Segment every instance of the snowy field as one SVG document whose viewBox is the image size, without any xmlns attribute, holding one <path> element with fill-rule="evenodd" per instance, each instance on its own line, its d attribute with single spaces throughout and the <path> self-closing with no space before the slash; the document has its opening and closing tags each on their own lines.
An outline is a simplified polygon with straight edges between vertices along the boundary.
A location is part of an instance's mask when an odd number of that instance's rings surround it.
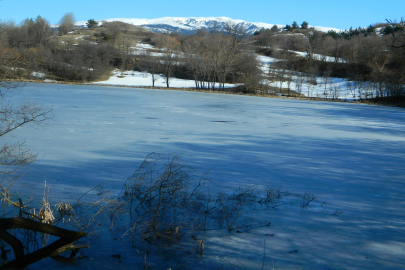
<svg viewBox="0 0 405 270">
<path fill-rule="evenodd" d="M 301 89 L 301 93 L 307 97 L 332 98 L 335 94 L 335 98 L 347 100 L 357 100 L 359 96 L 357 89 L 355 92 L 355 96 L 348 86 L 348 81 L 345 79 L 330 77 L 326 83 L 322 77 L 317 77 L 317 86 L 306 82 L 302 83 Z M 133 87 L 140 86 L 152 86 L 152 75 L 146 72 L 130 71 L 121 71 L 117 69 L 112 72 L 111 76 L 108 80 L 92 83 L 94 84 L 116 86 L 129 86 Z M 175 88 L 195 88 L 195 81 L 175 78 L 174 77 L 169 79 L 169 86 Z M 260 56 L 259 58 L 263 72 L 268 72 L 268 64 L 278 60 L 277 59 L 264 56 Z M 155 84 L 156 87 L 166 87 L 166 79 L 162 74 L 157 74 Z M 297 84 L 295 80 L 297 76 L 292 76 L 293 80 L 290 85 L 290 90 L 296 90 Z M 280 87 L 280 82 L 274 81 L 276 82 L 263 82 L 269 85 L 278 88 Z M 238 84 L 225 84 L 225 88 L 234 87 Z M 283 81 L 282 88 L 287 88 L 287 83 Z M 331 90 L 331 89 L 336 89 L 334 94 Z M 327 84 L 325 92 L 325 83 Z M 365 83 L 364 89 L 367 84 L 368 83 Z"/>
<path fill-rule="evenodd" d="M 401 269 L 405 264 L 405 202 L 403 194 L 405 187 L 405 109 L 354 104 L 319 102 L 162 90 L 29 83 L 24 88 L 15 90 L 11 96 L 14 104 L 27 99 L 53 108 L 54 118 L 42 127 L 23 127 L 13 134 L 12 140 L 25 141 L 25 147 L 39 154 L 37 161 L 28 167 L 15 188 L 27 196 L 32 195 L 38 200 L 42 199 L 44 179 L 47 180 L 52 204 L 62 201 L 73 201 L 97 184 L 99 193 L 110 191 L 112 195 L 118 195 L 126 181 L 151 151 L 165 155 L 172 153 L 181 155 L 183 163 L 195 167 L 197 176 L 209 170 L 212 194 L 223 192 L 227 193 L 249 184 L 256 184 L 258 193 L 266 188 L 281 188 L 281 198 L 273 204 L 265 205 L 252 201 L 244 215 L 245 219 L 242 224 L 271 224 L 267 226 L 252 226 L 248 231 L 242 225 L 238 231 L 223 229 L 201 232 L 199 237 L 204 238 L 205 251 L 202 257 L 190 249 L 176 255 L 180 262 L 174 263 L 175 258 L 164 252 L 146 257 L 154 264 L 153 269 Z M 47 259 L 32 265 L 28 269 L 143 269 L 144 258 L 125 241 L 113 240 L 117 236 L 102 226 L 98 232 L 103 236 L 92 240 L 90 249 L 84 250 L 82 259 L 66 264 Z M 301 207 L 300 202 L 307 191 L 316 197 L 305 209 Z M 120 259 L 111 256 L 119 253 Z"/>
<path fill-rule="evenodd" d="M 334 57 L 322 55 L 320 54 L 313 54 L 313 59 L 320 61 L 331 62 L 346 63 L 348 62 L 344 59 L 340 58 L 335 59 Z M 303 52 L 297 51 L 289 50 L 289 52 L 293 52 L 302 57 L 308 57 L 308 53 L 307 52 Z"/>
<path fill-rule="evenodd" d="M 152 86 L 152 75 L 146 72 L 130 71 L 121 71 L 117 69 L 112 72 L 111 76 L 108 80 L 104 81 L 96 82 L 94 84 L 108 85 L 115 86 Z M 178 79 L 178 78 L 173 77 L 169 79 L 169 86 L 175 88 L 195 88 L 195 81 L 193 80 Z M 166 77 L 161 74 L 156 74 L 155 77 L 157 78 L 155 82 L 155 87 L 166 87 Z M 235 86 L 235 84 L 225 84 L 226 88 Z"/>
<path fill-rule="evenodd" d="M 354 92 L 354 82 L 351 82 L 345 79 L 331 77 L 326 80 L 322 77 L 316 77 L 317 85 L 311 84 L 305 81 L 299 86 L 303 95 L 307 97 L 332 99 L 332 98 L 344 100 L 359 100 L 359 94 L 357 88 Z M 94 84 L 116 86 L 128 86 L 132 87 L 141 86 L 152 86 L 152 76 L 149 72 L 127 71 L 123 71 L 116 69 L 111 74 L 110 79 L 93 83 Z M 195 88 L 195 80 L 188 80 L 172 77 L 169 81 L 169 86 L 173 88 Z M 258 55 L 259 66 L 265 75 L 269 73 L 269 66 L 280 60 L 275 58 Z M 157 74 L 155 84 L 156 87 L 166 87 L 166 80 L 165 76 L 161 74 Z M 366 98 L 366 94 L 375 93 L 375 90 L 367 90 L 372 84 L 367 82 L 362 85 L 362 98 Z M 278 88 L 280 87 L 280 81 L 273 81 L 263 80 L 261 83 Z M 293 75 L 290 85 L 290 89 L 297 92 L 297 81 L 298 77 Z M 231 84 L 227 83 L 225 87 L 234 87 L 238 84 Z M 283 82 L 282 87 L 284 89 L 288 88 L 287 82 Z M 139 50 L 133 53 L 143 53 Z M 216 87 L 220 87 L 218 83 Z M 142 45 L 139 49 L 143 48 Z"/>
</svg>

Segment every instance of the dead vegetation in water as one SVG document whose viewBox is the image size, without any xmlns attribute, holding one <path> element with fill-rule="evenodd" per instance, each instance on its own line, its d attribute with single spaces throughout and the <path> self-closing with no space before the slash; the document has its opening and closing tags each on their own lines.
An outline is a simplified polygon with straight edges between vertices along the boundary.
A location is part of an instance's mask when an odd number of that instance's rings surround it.
<svg viewBox="0 0 405 270">
<path fill-rule="evenodd" d="M 181 252 L 191 253 L 203 257 L 206 245 L 204 232 L 213 230 L 231 233 L 248 233 L 254 229 L 266 227 L 270 228 L 271 220 L 252 220 L 250 214 L 251 209 L 260 209 L 260 211 L 273 211 L 286 204 L 285 197 L 288 193 L 282 191 L 281 187 L 274 188 L 248 184 L 244 186 L 240 186 L 237 190 L 215 193 L 207 173 L 196 179 L 196 172 L 192 167 L 182 164 L 179 156 L 171 155 L 164 158 L 154 153 L 148 155 L 137 170 L 125 181 L 123 189 L 117 198 L 111 197 L 108 193 L 98 192 L 99 186 L 90 190 L 75 202 L 60 202 L 54 205 L 49 204 L 48 193 L 44 193 L 43 202 L 39 212 L 33 208 L 28 209 L 28 203 L 20 210 L 28 218 L 28 213 L 42 222 L 81 233 L 85 238 L 61 249 L 51 257 L 63 261 L 73 259 L 79 250 L 89 247 L 88 240 L 95 236 L 99 227 L 108 225 L 110 230 L 120 234 L 123 241 L 129 241 L 144 261 L 146 269 L 154 264 L 145 256 L 150 256 L 150 252 L 158 250 L 167 254 L 177 254 Z M 30 231 L 30 234 L 19 234 L 15 236 L 28 235 L 21 238 L 31 245 L 30 250 L 34 251 L 51 241 L 48 234 L 39 235 Z M 302 208 L 307 208 L 314 198 L 308 191 L 302 198 Z M 85 199 L 86 195 L 96 192 L 101 197 L 99 201 L 89 202 Z M 8 245 L 3 243 L 3 249 L 12 250 Z M 60 256 L 67 251 L 71 251 L 70 256 Z M 174 264 L 181 263 L 172 258 Z M 295 199 L 299 203 L 299 196 Z"/>
</svg>

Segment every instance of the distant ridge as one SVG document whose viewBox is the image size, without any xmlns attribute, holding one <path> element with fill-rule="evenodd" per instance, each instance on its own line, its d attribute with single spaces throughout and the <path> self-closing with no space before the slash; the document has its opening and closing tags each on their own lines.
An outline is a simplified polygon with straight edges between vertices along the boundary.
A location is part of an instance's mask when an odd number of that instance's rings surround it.
<svg viewBox="0 0 405 270">
<path fill-rule="evenodd" d="M 115 18 L 102 20 L 98 20 L 98 23 L 118 21 L 138 26 L 157 33 L 170 32 L 178 32 L 182 34 L 191 34 L 200 29 L 210 29 L 217 28 L 218 31 L 223 31 L 225 27 L 229 22 L 234 25 L 243 26 L 250 35 L 263 28 L 268 29 L 272 28 L 275 24 L 270 24 L 258 22 L 249 22 L 241 20 L 237 20 L 226 17 L 164 17 L 162 18 L 153 19 L 123 18 Z M 308 26 L 310 27 L 314 27 L 315 30 L 326 32 L 330 30 L 341 31 L 340 29 L 316 26 Z M 79 27 L 86 27 L 86 21 L 80 21 L 75 23 Z M 285 25 L 276 24 L 278 28 L 283 28 Z"/>
</svg>

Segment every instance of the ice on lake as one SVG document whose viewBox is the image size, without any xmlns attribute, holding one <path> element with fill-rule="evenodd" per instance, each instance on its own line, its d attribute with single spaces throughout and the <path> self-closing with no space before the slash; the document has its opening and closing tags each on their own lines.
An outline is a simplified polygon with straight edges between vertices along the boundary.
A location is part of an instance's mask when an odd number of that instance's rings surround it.
<svg viewBox="0 0 405 270">
<path fill-rule="evenodd" d="M 50 199 L 56 202 L 73 200 L 96 185 L 118 195 L 125 181 L 136 169 L 148 153 L 173 154 L 181 155 L 184 163 L 195 168 L 196 175 L 209 171 L 213 192 L 228 192 L 250 184 L 263 188 L 267 187 L 282 188 L 284 204 L 276 208 L 253 205 L 245 216 L 252 220 L 272 224 L 240 233 L 224 230 L 206 232 L 204 236 L 206 250 L 203 257 L 195 255 L 193 251 L 184 260 L 185 267 L 193 269 L 239 269 L 274 269 L 301 269 L 401 269 L 405 264 L 405 201 L 403 195 L 405 188 L 405 109 L 344 103 L 322 102 L 163 90 L 30 83 L 21 88 L 14 90 L 10 96 L 12 103 L 28 100 L 53 108 L 53 119 L 42 126 L 25 126 L 14 133 L 10 140 L 25 141 L 25 147 L 38 154 L 38 159 L 26 169 L 16 188 L 24 194 L 42 197 L 45 178 L 50 191 Z M 103 236 L 84 252 L 89 257 L 67 265 L 47 260 L 32 265 L 33 270 L 45 267 L 71 269 L 75 268 L 105 269 L 131 267 L 140 263 L 135 250 L 122 243 Z M 316 198 L 305 210 L 296 203 L 309 191 Z M 176 268 L 164 263 L 164 259 L 153 256 L 152 261 L 159 269 Z M 121 260 L 111 257 L 108 252 L 122 254 Z"/>
</svg>

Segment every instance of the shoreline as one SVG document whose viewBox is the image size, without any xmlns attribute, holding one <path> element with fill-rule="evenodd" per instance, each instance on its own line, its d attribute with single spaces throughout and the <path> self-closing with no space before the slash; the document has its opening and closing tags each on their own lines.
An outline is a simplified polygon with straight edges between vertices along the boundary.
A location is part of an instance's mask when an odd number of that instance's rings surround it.
<svg viewBox="0 0 405 270">
<path fill-rule="evenodd" d="M 334 99 L 330 99 L 315 97 L 306 97 L 303 95 L 300 97 L 294 96 L 290 96 L 274 94 L 273 95 L 267 94 L 257 94 L 237 92 L 225 91 L 221 91 L 209 90 L 183 87 L 165 87 L 139 86 L 121 85 L 103 84 L 99 84 L 92 82 L 88 83 L 72 82 L 52 81 L 48 81 L 31 79 L 22 79 L 20 80 L 9 80 L 9 81 L 25 83 L 35 83 L 58 84 L 81 85 L 86 85 L 108 87 L 135 88 L 146 89 L 169 90 L 177 91 L 200 92 L 218 94 L 240 95 L 245 96 L 251 96 L 269 98 L 294 99 L 298 100 L 317 101 L 335 102 L 356 104 L 360 104 L 380 106 L 384 106 L 404 108 L 405 104 L 398 104 L 398 105 L 382 103 L 374 102 L 371 100 L 352 100 Z"/>
</svg>

